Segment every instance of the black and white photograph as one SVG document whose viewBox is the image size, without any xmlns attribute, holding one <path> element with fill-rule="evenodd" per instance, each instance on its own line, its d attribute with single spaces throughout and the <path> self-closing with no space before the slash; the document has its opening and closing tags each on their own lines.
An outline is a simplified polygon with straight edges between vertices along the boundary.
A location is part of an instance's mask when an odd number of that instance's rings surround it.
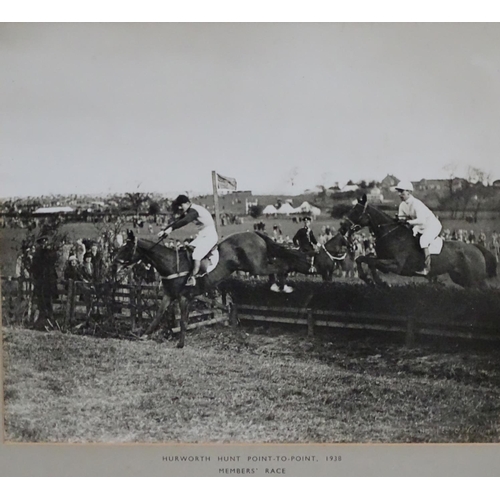
<svg viewBox="0 0 500 500">
<path fill-rule="evenodd" d="M 344 475 L 355 459 L 365 473 L 376 474 L 385 453 L 448 455 L 450 461 L 464 446 L 492 457 L 481 473 L 498 475 L 500 429 L 500 25 L 493 23 L 327 23 L 0 23 L 1 106 L 0 243 L 3 443 L 13 452 L 28 444 L 40 460 L 56 443 L 76 454 L 109 447 L 113 455 L 145 448 L 164 475 L 253 476 Z M 421 456 L 423 471 L 432 471 L 432 462 Z"/>
</svg>

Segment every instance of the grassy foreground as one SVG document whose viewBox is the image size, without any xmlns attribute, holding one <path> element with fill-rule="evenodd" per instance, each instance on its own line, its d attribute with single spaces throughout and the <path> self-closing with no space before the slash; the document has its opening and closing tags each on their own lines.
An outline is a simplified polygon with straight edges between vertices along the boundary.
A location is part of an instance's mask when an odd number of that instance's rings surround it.
<svg viewBox="0 0 500 500">
<path fill-rule="evenodd" d="M 365 442 L 500 442 L 500 358 L 498 351 L 426 345 L 411 350 L 375 336 L 353 338 L 347 336 L 307 338 L 300 331 L 285 333 L 280 329 L 243 328 L 238 331 L 224 327 L 217 329 L 200 329 L 190 334 L 187 348 L 177 351 L 174 342 L 132 341 L 86 337 L 54 332 L 46 333 L 7 328 L 3 331 L 5 440 L 19 442 L 201 442 L 272 442 L 276 443 Z"/>
</svg>

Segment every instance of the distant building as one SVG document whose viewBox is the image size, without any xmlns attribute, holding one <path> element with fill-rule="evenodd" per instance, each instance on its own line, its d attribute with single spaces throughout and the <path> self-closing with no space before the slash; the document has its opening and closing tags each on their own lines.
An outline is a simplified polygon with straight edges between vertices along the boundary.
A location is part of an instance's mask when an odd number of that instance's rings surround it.
<svg viewBox="0 0 500 500">
<path fill-rule="evenodd" d="M 46 215 L 65 213 L 70 213 L 74 211 L 73 208 L 69 207 L 60 207 L 57 206 L 53 207 L 45 207 L 39 208 L 32 213 L 38 215 L 43 215 L 48 214 Z"/>
<path fill-rule="evenodd" d="M 248 190 L 249 191 L 233 191 L 226 194 L 219 194 L 219 208 L 221 212 L 225 212 L 242 215 L 247 213 L 249 200 L 252 196 L 252 192 Z M 210 210 L 214 210 L 214 203 L 212 193 L 207 195 L 199 196 L 193 198 L 193 201 L 202 205 Z"/>
<path fill-rule="evenodd" d="M 401 180 L 391 174 L 387 174 L 384 178 L 380 183 L 380 188 L 383 189 L 390 189 L 395 187 L 400 181 Z"/>
<path fill-rule="evenodd" d="M 451 191 L 455 192 L 464 188 L 468 184 L 467 180 L 460 178 L 455 178 L 453 179 L 422 179 L 413 183 L 415 191 L 438 191 L 443 192 L 450 191 L 450 181 L 451 183 Z"/>
<path fill-rule="evenodd" d="M 245 214 L 248 214 L 249 212 L 250 207 L 259 205 L 258 204 L 258 199 L 251 200 L 251 199 L 246 198 L 245 201 Z"/>
<path fill-rule="evenodd" d="M 384 197 L 382 193 L 380 188 L 376 187 L 373 187 L 369 192 L 367 195 L 367 201 L 370 203 L 383 203 L 384 199 Z"/>
</svg>

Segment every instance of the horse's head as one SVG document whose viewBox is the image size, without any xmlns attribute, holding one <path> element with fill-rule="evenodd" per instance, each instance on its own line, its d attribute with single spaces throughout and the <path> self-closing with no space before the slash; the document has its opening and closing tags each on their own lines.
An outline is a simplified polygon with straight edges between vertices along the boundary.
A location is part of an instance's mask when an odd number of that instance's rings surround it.
<svg viewBox="0 0 500 500">
<path fill-rule="evenodd" d="M 113 267 L 116 274 L 117 274 L 126 267 L 136 263 L 141 259 L 141 257 L 137 248 L 137 240 L 135 235 L 132 230 L 127 230 L 127 239 L 124 245 L 119 248 L 113 260 Z"/>
<path fill-rule="evenodd" d="M 343 260 L 345 257 L 351 243 L 347 237 L 339 231 L 330 239 L 325 243 L 324 248 L 330 255 L 330 258 L 337 260 Z"/>
<path fill-rule="evenodd" d="M 365 193 L 361 198 L 357 200 L 353 208 L 348 214 L 345 218 L 340 227 L 340 233 L 344 235 L 346 234 L 349 236 L 362 228 L 370 225 L 370 215 L 367 210 L 368 208 L 367 197 Z"/>
</svg>

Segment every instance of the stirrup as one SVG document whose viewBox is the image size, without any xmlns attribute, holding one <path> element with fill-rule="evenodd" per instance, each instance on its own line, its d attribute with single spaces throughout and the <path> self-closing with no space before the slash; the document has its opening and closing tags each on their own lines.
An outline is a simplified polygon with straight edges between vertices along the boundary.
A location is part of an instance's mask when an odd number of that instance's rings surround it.
<svg viewBox="0 0 500 500">
<path fill-rule="evenodd" d="M 427 269 L 425 269 L 421 271 L 416 271 L 415 274 L 422 276 L 426 276 L 431 272 Z"/>
<path fill-rule="evenodd" d="M 308 272 L 311 273 L 317 273 L 317 269 L 313 266 L 310 267 Z"/>
<path fill-rule="evenodd" d="M 194 276 L 190 276 L 187 281 L 185 285 L 186 286 L 195 286 L 196 284 L 196 278 Z"/>
</svg>

